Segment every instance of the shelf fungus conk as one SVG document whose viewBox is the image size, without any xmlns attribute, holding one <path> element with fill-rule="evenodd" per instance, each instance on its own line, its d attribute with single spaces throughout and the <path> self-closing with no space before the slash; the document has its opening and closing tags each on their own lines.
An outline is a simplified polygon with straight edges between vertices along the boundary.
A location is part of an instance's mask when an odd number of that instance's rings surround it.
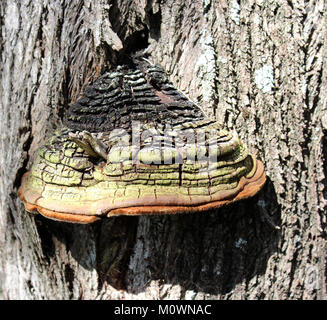
<svg viewBox="0 0 327 320">
<path fill-rule="evenodd" d="M 134 65 L 125 65 L 103 75 L 85 89 L 83 96 L 68 109 L 62 129 L 58 131 L 42 146 L 37 151 L 36 158 L 29 172 L 24 174 L 19 191 L 19 197 L 24 203 L 27 211 L 38 212 L 51 219 L 80 223 L 89 223 L 101 218 L 122 215 L 172 214 L 205 211 L 253 196 L 262 188 L 266 179 L 263 164 L 248 152 L 247 148 L 240 140 L 235 132 L 227 130 L 220 124 L 206 117 L 201 109 L 175 88 L 168 80 L 161 67 L 151 65 L 145 61 L 134 61 Z"/>
</svg>

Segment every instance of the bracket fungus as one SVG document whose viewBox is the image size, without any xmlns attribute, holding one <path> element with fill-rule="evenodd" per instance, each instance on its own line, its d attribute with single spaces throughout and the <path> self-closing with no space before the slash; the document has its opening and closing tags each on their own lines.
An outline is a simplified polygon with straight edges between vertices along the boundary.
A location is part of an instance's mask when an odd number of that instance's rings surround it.
<svg viewBox="0 0 327 320">
<path fill-rule="evenodd" d="M 64 127 L 56 132 L 46 143 L 37 150 L 37 155 L 30 171 L 24 174 L 18 194 L 28 212 L 38 212 L 51 219 L 80 223 L 89 223 L 101 218 L 122 215 L 170 214 L 205 211 L 212 208 L 217 208 L 235 201 L 247 198 L 257 193 L 265 183 L 266 178 L 262 162 L 250 154 L 235 132 L 226 130 L 222 125 L 206 117 L 200 107 L 191 101 L 170 83 L 162 68 L 151 64 L 144 60 L 138 60 L 129 65 L 120 66 L 101 76 L 92 84 L 86 88 L 82 97 L 68 108 L 64 121 Z"/>
</svg>

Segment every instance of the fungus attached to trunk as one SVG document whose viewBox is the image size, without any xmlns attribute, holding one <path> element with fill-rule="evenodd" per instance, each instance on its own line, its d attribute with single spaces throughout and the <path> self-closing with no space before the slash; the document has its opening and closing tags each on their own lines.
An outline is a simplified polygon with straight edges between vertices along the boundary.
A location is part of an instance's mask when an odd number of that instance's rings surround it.
<svg viewBox="0 0 327 320">
<path fill-rule="evenodd" d="M 120 66 L 96 80 L 93 84 L 87 87 L 82 97 L 68 109 L 64 128 L 56 132 L 37 152 L 37 156 L 30 171 L 24 174 L 18 196 L 23 200 L 27 211 L 38 211 L 43 215 L 52 219 L 81 223 L 90 223 L 100 218 L 120 215 L 171 214 L 204 211 L 252 196 L 260 190 L 266 179 L 263 164 L 250 154 L 235 132 L 224 129 L 222 125 L 206 117 L 200 108 L 181 93 L 170 83 L 160 67 L 151 65 L 146 62 L 135 62 L 134 66 Z"/>
</svg>

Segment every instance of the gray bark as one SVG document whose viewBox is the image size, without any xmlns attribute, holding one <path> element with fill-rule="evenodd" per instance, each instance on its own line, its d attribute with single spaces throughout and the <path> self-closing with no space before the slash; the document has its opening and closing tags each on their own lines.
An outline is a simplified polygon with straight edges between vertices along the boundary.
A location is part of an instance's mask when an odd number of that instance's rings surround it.
<svg viewBox="0 0 327 320">
<path fill-rule="evenodd" d="M 0 112 L 0 238 L 2 287 L 4 299 L 310 299 L 326 299 L 326 221 L 327 175 L 326 166 L 327 148 L 326 133 L 327 127 L 326 4 L 323 0 L 311 1 L 262 0 L 236 1 L 129 0 L 31 1 L 3 0 L 0 4 L 1 15 Z M 129 54 L 138 48 L 147 48 L 153 61 L 162 65 L 176 86 L 193 100 L 203 105 L 207 113 L 237 131 L 253 153 L 264 162 L 268 178 L 266 185 L 257 197 L 211 212 L 178 216 L 118 217 L 88 225 L 76 225 L 52 221 L 26 212 L 16 195 L 21 176 L 31 165 L 36 148 L 59 126 L 68 104 L 77 98 L 85 86 L 105 69 L 117 63 L 121 54 Z"/>
</svg>

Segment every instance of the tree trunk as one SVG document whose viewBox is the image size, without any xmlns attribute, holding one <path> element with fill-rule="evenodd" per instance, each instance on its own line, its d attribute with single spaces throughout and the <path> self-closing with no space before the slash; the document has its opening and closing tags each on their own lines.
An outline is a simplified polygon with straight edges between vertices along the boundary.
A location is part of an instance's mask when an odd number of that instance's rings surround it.
<svg viewBox="0 0 327 320">
<path fill-rule="evenodd" d="M 327 122 L 326 16 L 327 8 L 324 0 L 298 1 L 274 0 L 270 1 L 156 0 L 117 0 L 32 1 L 4 0 L 0 3 L 1 16 L 0 157 L 0 217 L 2 286 L 4 299 L 326 299 L 326 256 L 327 142 L 326 138 Z M 207 113 L 237 131 L 252 153 L 264 162 L 268 180 L 263 190 L 255 197 L 218 210 L 199 214 L 168 216 L 115 217 L 88 225 L 79 225 L 53 221 L 26 212 L 17 195 L 21 177 L 30 167 L 37 147 L 60 125 L 67 106 L 81 94 L 84 87 L 105 69 L 116 64 L 121 56 L 146 47 L 153 62 L 161 64 L 177 87 L 192 99 L 202 105 Z"/>
</svg>

